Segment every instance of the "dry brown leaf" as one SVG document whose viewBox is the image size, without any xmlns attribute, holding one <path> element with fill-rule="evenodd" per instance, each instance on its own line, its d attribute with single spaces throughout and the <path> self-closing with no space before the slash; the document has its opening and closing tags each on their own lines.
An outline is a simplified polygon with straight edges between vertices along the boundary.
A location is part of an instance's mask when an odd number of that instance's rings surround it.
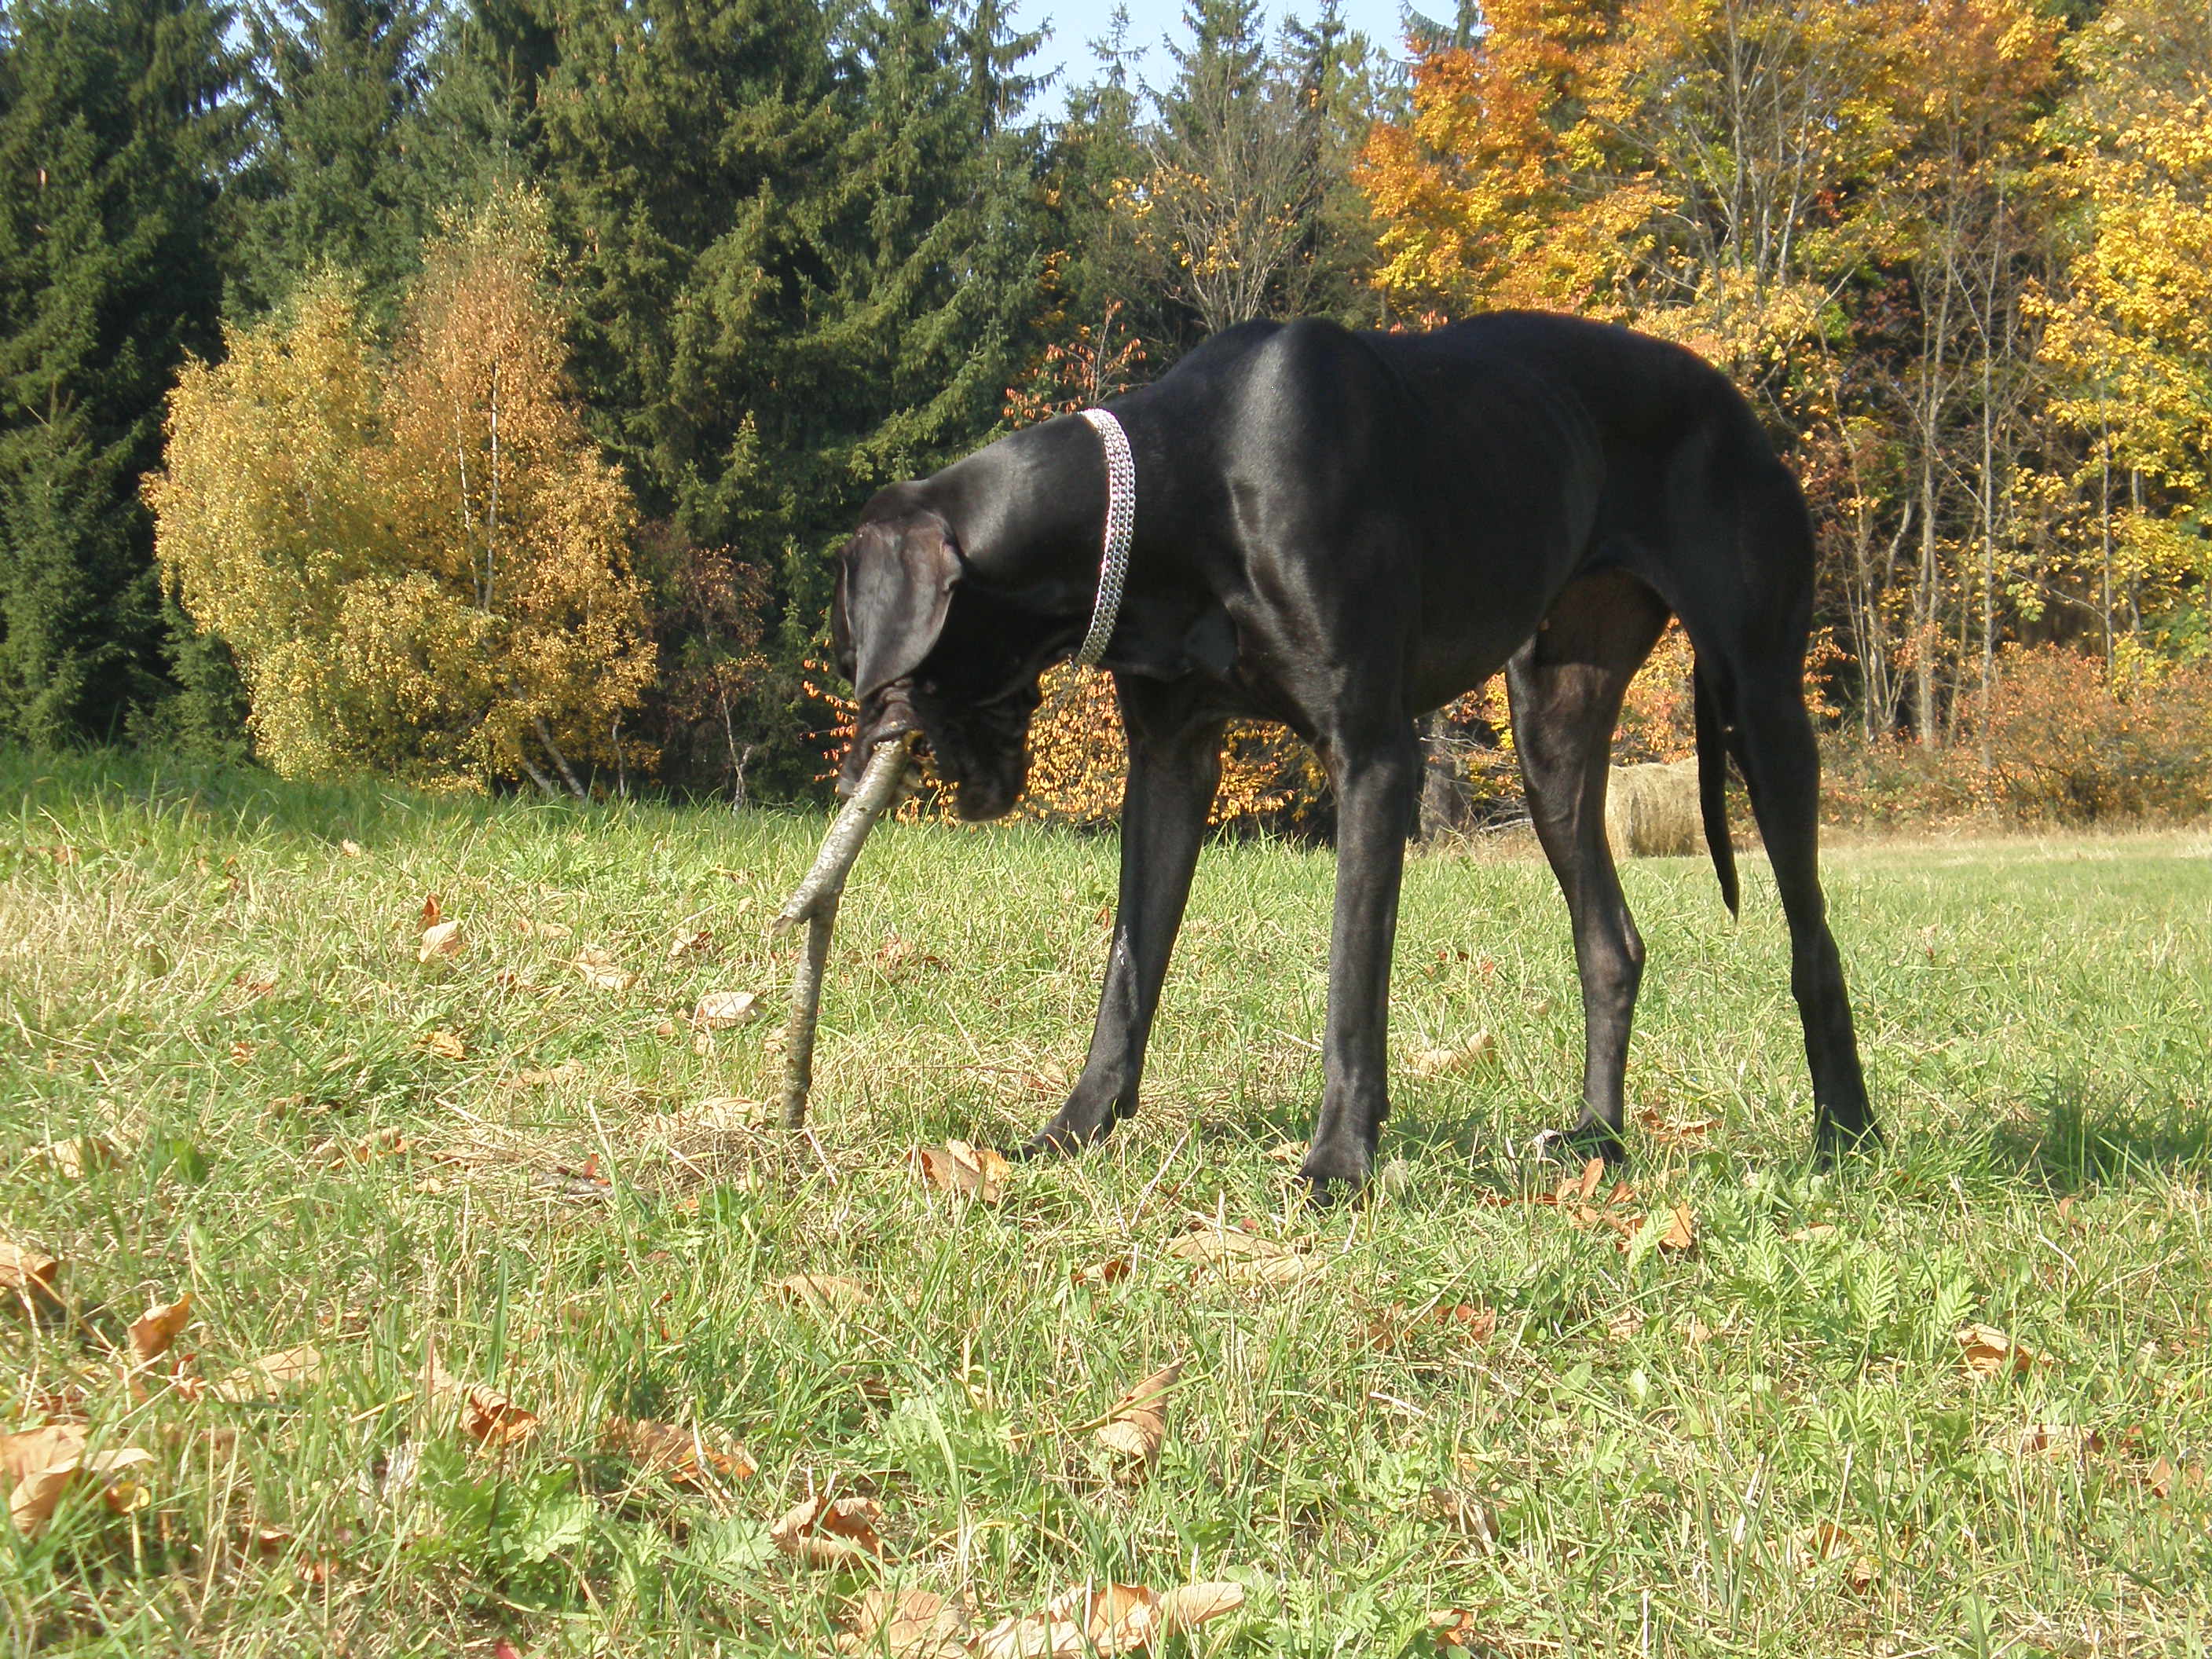
<svg viewBox="0 0 2212 1659">
<path fill-rule="evenodd" d="M 1474 1541 L 1485 1553 L 1496 1547 L 1499 1534 L 1499 1522 L 1495 1510 L 1478 1497 L 1453 1488 L 1441 1486 L 1431 1489 L 1429 1498 L 1432 1511 L 1449 1526 Z"/>
<path fill-rule="evenodd" d="M 416 1046 L 441 1058 L 457 1060 L 465 1058 L 468 1052 L 465 1042 L 459 1034 L 448 1028 L 441 1027 L 418 1038 Z"/>
<path fill-rule="evenodd" d="M 768 1287 L 771 1293 L 788 1304 L 805 1307 L 818 1314 L 851 1314 L 874 1300 L 869 1288 L 854 1279 L 837 1275 L 797 1273 L 775 1280 Z"/>
<path fill-rule="evenodd" d="M 908 1169 L 928 1185 L 959 1196 L 975 1198 L 988 1206 L 999 1202 L 1011 1166 L 1004 1157 L 990 1148 L 980 1148 L 954 1139 L 941 1147 L 917 1147 L 908 1155 Z"/>
<path fill-rule="evenodd" d="M 210 1391 L 219 1400 L 237 1403 L 277 1400 L 287 1388 L 312 1382 L 319 1373 L 321 1361 L 319 1351 L 310 1345 L 264 1355 L 214 1384 Z"/>
<path fill-rule="evenodd" d="M 705 1098 L 693 1106 L 671 1115 L 665 1121 L 665 1128 L 680 1133 L 721 1134 L 740 1132 L 763 1127 L 772 1114 L 769 1103 L 734 1096 L 717 1096 Z"/>
<path fill-rule="evenodd" d="M 1285 1245 L 1234 1227 L 1220 1227 L 1211 1218 L 1194 1217 L 1194 1230 L 1168 1245 L 1166 1253 L 1177 1258 L 1211 1266 L 1284 1257 L 1292 1253 Z"/>
<path fill-rule="evenodd" d="M 1839 1231 L 1834 1224 L 1812 1224 L 1787 1234 L 1787 1242 L 1797 1243 L 1812 1242 L 1833 1237 Z"/>
<path fill-rule="evenodd" d="M 1239 1610 L 1246 1601 L 1243 1586 L 1233 1581 L 1209 1581 L 1180 1586 L 1164 1592 L 1158 1601 L 1161 1629 L 1164 1634 L 1187 1632 Z"/>
<path fill-rule="evenodd" d="M 1475 1614 L 1470 1611 L 1455 1608 L 1431 1610 L 1426 1616 L 1431 1635 L 1440 1648 L 1471 1648 L 1483 1642 Z"/>
<path fill-rule="evenodd" d="M 1588 1204 L 1594 1198 L 1607 1173 L 1607 1160 L 1601 1157 L 1594 1157 L 1587 1160 L 1581 1175 L 1574 1187 L 1574 1194 L 1583 1204 Z M 1563 1188 L 1559 1195 L 1564 1202 L 1569 1194 Z"/>
<path fill-rule="evenodd" d="M 427 963 L 441 958 L 458 957 L 463 948 L 459 921 L 453 920 L 436 922 L 422 928 L 418 945 L 418 962 Z"/>
<path fill-rule="evenodd" d="M 1088 1585 L 1054 1599 L 1043 1613 L 1050 1626 L 1072 1626 L 1080 1632 L 1090 1650 L 1101 1656 L 1115 1656 L 1142 1650 L 1161 1632 L 1159 1600 L 1148 1588 L 1109 1583 L 1094 1588 Z"/>
<path fill-rule="evenodd" d="M 625 993 L 637 979 L 635 973 L 618 968 L 610 953 L 602 948 L 593 946 L 582 948 L 574 963 L 586 984 L 592 989 L 615 994 Z"/>
<path fill-rule="evenodd" d="M 1230 1261 L 1224 1270 L 1226 1278 L 1231 1284 L 1279 1288 L 1295 1284 L 1326 1268 L 1330 1259 L 1320 1255 L 1285 1254 Z"/>
<path fill-rule="evenodd" d="M 1720 1121 L 1717 1116 L 1680 1121 L 1671 1121 L 1656 1108 L 1644 1107 L 1634 1113 L 1635 1121 L 1650 1139 L 1660 1145 L 1703 1141 Z"/>
<path fill-rule="evenodd" d="M 1079 1285 L 1102 1289 L 1125 1278 L 1133 1268 L 1133 1255 L 1127 1253 L 1087 1266 L 1071 1270 L 1072 1282 Z"/>
<path fill-rule="evenodd" d="M 833 1498 L 819 1496 L 804 1501 L 776 1522 L 770 1529 L 771 1539 L 784 1553 L 808 1565 L 835 1566 L 885 1556 L 884 1545 L 876 1528 L 884 1514 L 875 1500 L 860 1495 Z"/>
<path fill-rule="evenodd" d="M 1122 1462 L 1126 1473 L 1139 1476 L 1148 1471 L 1157 1457 L 1165 1434 L 1165 1397 L 1179 1382 L 1184 1362 L 1178 1361 L 1141 1380 L 1118 1400 L 1094 1435 L 1097 1442 Z"/>
<path fill-rule="evenodd" d="M 707 993 L 699 999 L 690 1018 L 696 1030 L 717 1030 L 734 1028 L 757 1018 L 761 1012 L 758 996 L 756 993 L 723 990 Z"/>
<path fill-rule="evenodd" d="M 1082 1628 L 1069 1622 L 1053 1623 L 1038 1613 L 1006 1619 L 975 1638 L 970 1648 L 976 1659 L 1087 1659 L 1086 1645 Z"/>
<path fill-rule="evenodd" d="M 139 1139 L 136 1131 L 118 1125 L 103 1130 L 46 1144 L 32 1151 L 32 1160 L 49 1165 L 67 1179 L 82 1179 L 90 1172 L 121 1163 L 134 1151 Z"/>
<path fill-rule="evenodd" d="M 1656 1212 L 1646 1217 L 1642 1228 L 1644 1234 L 1656 1234 L 1656 1247 L 1661 1249 L 1684 1253 L 1693 1248 L 1697 1240 L 1694 1218 L 1686 1203 L 1678 1203 L 1664 1212 Z M 1620 1243 L 1625 1251 L 1633 1240 L 1625 1232 Z"/>
<path fill-rule="evenodd" d="M 1495 1062 L 1497 1058 L 1495 1040 L 1488 1031 L 1480 1031 L 1458 1046 L 1421 1049 L 1409 1055 L 1406 1067 L 1410 1075 L 1423 1079 L 1468 1073 Z"/>
<path fill-rule="evenodd" d="M 128 1471 L 152 1463 L 152 1454 L 137 1448 L 125 1447 L 86 1453 L 86 1431 L 81 1425 L 63 1424 L 0 1437 L 0 1483 L 9 1492 L 9 1517 L 15 1529 L 27 1538 L 37 1535 L 49 1522 L 64 1492 L 79 1473 L 101 1479 L 108 1506 L 123 1514 L 143 1506 L 151 1498 Z"/>
<path fill-rule="evenodd" d="M 1985 1324 L 1973 1323 L 1962 1328 L 1956 1334 L 1966 1369 L 1977 1380 L 2006 1375 L 2028 1372 L 2042 1358 L 2001 1330 Z"/>
<path fill-rule="evenodd" d="M 2094 1430 L 2063 1424 L 2037 1424 L 2026 1426 L 2021 1433 L 2020 1451 L 2024 1456 L 2039 1455 L 2057 1461 L 2077 1458 L 2103 1450 L 2103 1437 Z"/>
<path fill-rule="evenodd" d="M 963 1659 L 969 1651 L 969 1620 L 963 1604 L 927 1590 L 878 1589 L 868 1591 L 854 1601 L 846 1616 L 847 1629 L 836 1638 L 841 1652 L 885 1656 L 889 1659 Z"/>
<path fill-rule="evenodd" d="M 59 1304 L 58 1284 L 59 1263 L 52 1257 L 0 1237 L 0 1294 L 22 1304 Z"/>
<path fill-rule="evenodd" d="M 357 842 L 349 838 L 340 840 L 339 849 L 343 856 L 351 859 L 358 858 L 363 856 L 363 848 Z"/>
<path fill-rule="evenodd" d="M 1634 1338 L 1647 1322 L 1644 1316 L 1632 1310 L 1625 1310 L 1611 1318 L 1607 1324 L 1608 1334 L 1616 1340 L 1626 1340 Z"/>
<path fill-rule="evenodd" d="M 500 1449 L 529 1439 L 538 1425 L 538 1418 L 493 1389 L 453 1378 L 434 1363 L 429 1368 L 428 1381 L 430 1396 L 455 1407 L 461 1431 L 470 1439 L 487 1448 Z"/>
<path fill-rule="evenodd" d="M 192 1298 L 189 1291 L 171 1304 L 153 1304 L 127 1328 L 130 1345 L 136 1363 L 143 1366 L 160 1356 L 170 1347 L 188 1321 Z"/>
<path fill-rule="evenodd" d="M 714 939 L 711 931 L 702 927 L 688 933 L 678 934 L 672 939 L 667 953 L 668 961 L 679 962 L 688 957 L 702 954 L 711 949 Z"/>
<path fill-rule="evenodd" d="M 1267 1160 L 1286 1164 L 1301 1164 L 1307 1152 L 1307 1144 L 1301 1142 L 1282 1142 L 1266 1149 L 1261 1155 Z"/>
<path fill-rule="evenodd" d="M 707 1484 L 710 1474 L 732 1482 L 750 1480 L 757 1468 L 727 1432 L 710 1426 L 690 1428 L 651 1420 L 611 1417 L 604 1426 L 603 1443 L 607 1449 L 679 1487 L 698 1487 Z"/>
<path fill-rule="evenodd" d="M 1684 1336 L 1686 1345 L 1692 1349 L 1702 1346 L 1717 1334 L 1716 1330 L 1693 1316 L 1684 1328 Z"/>
<path fill-rule="evenodd" d="M 1863 1592 L 1879 1577 L 1879 1565 L 1850 1530 L 1832 1522 L 1822 1521 L 1797 1533 L 1793 1544 L 1800 1565 L 1808 1570 L 1829 1560 L 1847 1559 L 1846 1581 L 1854 1590 Z"/>
</svg>

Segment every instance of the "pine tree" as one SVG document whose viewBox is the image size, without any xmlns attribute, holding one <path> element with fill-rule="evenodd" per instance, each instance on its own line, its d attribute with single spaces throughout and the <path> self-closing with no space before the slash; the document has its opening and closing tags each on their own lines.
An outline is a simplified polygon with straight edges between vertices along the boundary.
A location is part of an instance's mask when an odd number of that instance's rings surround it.
<svg viewBox="0 0 2212 1659">
<path fill-rule="evenodd" d="M 426 222 L 426 180 L 406 149 L 425 94 L 429 17 L 423 0 L 262 0 L 249 15 L 253 52 L 252 105 L 259 143 L 250 177 L 253 202 L 246 217 L 247 251 L 242 301 L 257 310 L 281 301 L 302 276 L 331 265 L 356 276 L 373 310 L 388 311 L 416 265 Z"/>
<path fill-rule="evenodd" d="M 140 478 L 159 461 L 164 394 L 184 355 L 216 346 L 225 232 L 222 185 L 238 153 L 237 64 L 226 40 L 231 14 L 205 0 L 38 0 L 14 9 L 0 64 L 0 736 L 40 746 L 119 738 L 170 691 L 163 610 L 151 560 L 151 523 L 138 497 Z"/>
</svg>

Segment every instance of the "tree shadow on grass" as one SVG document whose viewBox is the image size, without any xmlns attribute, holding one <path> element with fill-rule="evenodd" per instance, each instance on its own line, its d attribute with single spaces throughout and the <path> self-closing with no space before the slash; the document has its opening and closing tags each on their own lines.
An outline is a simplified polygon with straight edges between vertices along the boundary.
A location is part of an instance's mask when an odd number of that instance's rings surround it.
<svg viewBox="0 0 2212 1659">
<path fill-rule="evenodd" d="M 1999 1167 L 2014 1168 L 2055 1192 L 2064 1193 L 2154 1173 L 2212 1169 L 2212 1103 L 2201 1095 L 2179 1091 L 2150 1101 L 2102 1099 L 2081 1083 L 2054 1084 L 2035 1104 L 2039 1110 L 1997 1127 L 1990 1139 L 1990 1160 Z"/>
</svg>

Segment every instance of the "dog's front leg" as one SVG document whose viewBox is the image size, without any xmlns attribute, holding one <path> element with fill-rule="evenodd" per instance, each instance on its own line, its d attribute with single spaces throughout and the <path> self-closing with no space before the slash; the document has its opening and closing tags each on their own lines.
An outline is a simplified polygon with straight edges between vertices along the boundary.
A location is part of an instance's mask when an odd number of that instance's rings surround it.
<svg viewBox="0 0 2212 1659">
<path fill-rule="evenodd" d="M 1105 1136 L 1115 1121 L 1134 1114 L 1147 1039 L 1219 780 L 1222 720 L 1196 715 L 1179 686 L 1116 676 L 1116 687 L 1127 735 L 1128 769 L 1122 814 L 1119 903 L 1106 975 L 1085 1067 L 1062 1109 L 1028 1144 L 1032 1153 L 1068 1152 Z"/>
<path fill-rule="evenodd" d="M 1386 1072 L 1389 985 L 1407 836 L 1411 830 L 1419 771 L 1418 745 L 1411 722 L 1358 744 L 1339 740 L 1324 746 L 1338 799 L 1338 871 L 1331 940 L 1330 982 L 1324 1046 L 1324 1096 L 1312 1141 L 1300 1172 L 1317 1198 L 1329 1200 L 1334 1182 L 1357 1189 L 1368 1177 L 1388 1103 Z"/>
</svg>

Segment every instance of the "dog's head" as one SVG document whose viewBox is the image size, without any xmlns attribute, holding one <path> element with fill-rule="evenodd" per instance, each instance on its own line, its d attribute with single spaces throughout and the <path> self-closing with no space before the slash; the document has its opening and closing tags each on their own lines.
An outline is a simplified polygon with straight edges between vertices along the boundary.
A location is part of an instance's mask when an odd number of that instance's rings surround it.
<svg viewBox="0 0 2212 1659">
<path fill-rule="evenodd" d="M 859 705 L 855 738 L 841 767 L 841 791 L 851 789 L 877 742 L 906 730 L 921 731 L 939 772 L 955 788 L 957 810 L 964 819 L 990 819 L 1011 811 L 1026 781 L 1030 721 L 1040 701 L 1037 679 L 1056 651 L 1051 625 L 993 592 L 967 568 L 949 523 L 927 506 L 872 513 L 840 555 L 831 625 L 839 668 L 852 684 Z"/>
</svg>

